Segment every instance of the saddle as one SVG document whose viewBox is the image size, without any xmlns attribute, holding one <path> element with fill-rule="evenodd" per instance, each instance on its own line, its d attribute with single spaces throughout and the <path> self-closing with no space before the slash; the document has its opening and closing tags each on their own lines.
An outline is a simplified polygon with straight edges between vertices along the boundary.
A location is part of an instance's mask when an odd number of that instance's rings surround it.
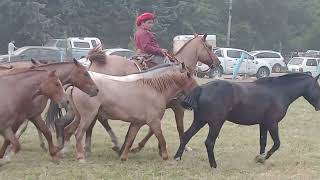
<svg viewBox="0 0 320 180">
<path fill-rule="evenodd" d="M 138 67 L 138 68 L 140 71 L 145 70 L 149 68 L 153 67 L 157 65 L 169 62 L 171 61 L 167 58 L 169 57 L 165 57 L 157 55 L 148 54 L 141 52 L 142 51 L 138 49 L 136 55 L 135 55 L 129 59 L 132 60 L 133 60 Z"/>
</svg>

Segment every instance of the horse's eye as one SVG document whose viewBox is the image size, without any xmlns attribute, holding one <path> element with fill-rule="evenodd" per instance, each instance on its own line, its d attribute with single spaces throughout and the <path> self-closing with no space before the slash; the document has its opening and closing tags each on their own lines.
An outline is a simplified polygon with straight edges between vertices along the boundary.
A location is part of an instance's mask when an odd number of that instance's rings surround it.
<svg viewBox="0 0 320 180">
<path fill-rule="evenodd" d="M 89 73 L 87 71 L 86 73 L 85 71 L 84 76 L 89 77 Z"/>
<path fill-rule="evenodd" d="M 55 84 L 57 88 L 58 87 L 61 85 L 58 83 Z"/>
</svg>

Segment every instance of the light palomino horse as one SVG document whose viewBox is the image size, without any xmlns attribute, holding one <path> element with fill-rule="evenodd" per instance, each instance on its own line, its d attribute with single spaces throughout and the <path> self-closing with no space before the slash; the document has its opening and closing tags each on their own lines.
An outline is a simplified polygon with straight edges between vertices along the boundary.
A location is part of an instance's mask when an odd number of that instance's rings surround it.
<svg viewBox="0 0 320 180">
<path fill-rule="evenodd" d="M 50 71 L 56 71 L 56 74 L 62 83 L 63 85 L 70 84 L 77 87 L 91 96 L 96 96 L 99 90 L 91 78 L 86 68 L 81 65 L 76 61 L 74 59 L 74 62 L 56 63 L 49 64 L 45 65 L 39 65 L 33 69 L 44 69 Z M 50 131 L 42 119 L 41 114 L 44 110 L 47 104 L 48 98 L 43 96 L 39 96 L 30 102 L 29 106 L 32 107 L 30 111 L 28 111 L 27 119 L 34 123 L 36 127 L 41 127 L 38 129 L 42 132 L 39 135 L 40 138 L 42 133 L 45 135 L 48 143 L 50 155 L 54 156 L 62 147 L 56 149 L 52 141 L 52 136 Z M 3 157 L 9 143 L 4 143 L 0 151 L 0 157 Z M 28 123 L 24 123 L 21 130 L 17 132 L 17 137 L 20 137 L 24 128 L 24 131 Z M 17 123 L 13 128 L 15 133 L 21 124 Z M 30 66 L 35 63 L 28 62 Z M 44 142 L 42 142 L 42 146 L 44 149 Z M 24 63 L 24 66 L 29 65 Z M 18 70 L 13 69 L 14 72 Z"/>
<path fill-rule="evenodd" d="M 197 84 L 190 74 L 183 65 L 167 65 L 155 70 L 144 73 L 136 74 L 120 77 L 101 74 L 100 73 L 90 72 L 91 76 L 94 80 L 100 90 L 99 94 L 95 97 L 91 98 L 82 92 L 75 88 L 71 94 L 71 90 L 67 93 L 72 97 L 74 107 L 73 108 L 80 123 L 75 133 L 76 137 L 77 159 L 81 162 L 85 161 L 84 147 L 82 141 L 84 134 L 99 113 L 108 119 L 125 121 L 130 123 L 130 125 L 125 142 L 121 150 L 121 160 L 127 160 L 129 150 L 139 129 L 144 125 L 147 124 L 152 132 L 155 134 L 159 142 L 160 154 L 164 160 L 168 159 L 165 140 L 162 134 L 161 125 L 160 121 L 163 116 L 168 103 L 180 94 L 188 94 Z"/>
<path fill-rule="evenodd" d="M 6 74 L 2 74 L 0 77 L 0 95 L 0 132 L 5 138 L 4 144 L 12 144 L 12 149 L 11 153 L 7 155 L 4 162 L 2 158 L 2 163 L 10 161 L 12 155 L 16 154 L 20 149 L 20 144 L 17 138 L 15 137 L 13 129 L 15 125 L 20 123 L 24 121 L 28 116 L 29 112 L 32 111 L 32 106 L 29 104 L 35 99 L 42 96 L 51 99 L 58 103 L 68 104 L 68 101 L 65 92 L 59 80 L 54 71 L 50 72 L 44 70 L 29 69 L 21 71 L 12 71 Z M 36 123 L 37 128 L 42 128 L 37 125 Z"/>
<path fill-rule="evenodd" d="M 199 61 L 211 67 L 214 66 L 218 66 L 220 62 L 216 55 L 211 51 L 211 47 L 206 41 L 206 34 L 202 37 L 195 35 L 195 37 L 187 42 L 175 55 L 175 58 L 179 61 L 185 63 L 189 70 L 194 71 L 196 67 L 197 62 Z M 137 67 L 133 61 L 129 61 L 124 58 L 117 56 L 106 56 L 104 52 L 98 48 L 97 48 L 90 51 L 87 58 L 91 61 L 90 70 L 96 72 L 111 75 L 121 76 L 130 74 L 135 73 L 139 71 Z M 172 100 L 167 106 L 167 108 L 171 108 L 174 113 L 180 139 L 184 132 L 183 119 L 184 113 L 184 109 L 180 105 L 177 100 Z M 111 137 L 113 144 L 113 150 L 119 150 L 119 144 L 115 134 L 103 116 L 99 115 L 98 118 L 99 121 L 103 126 Z M 91 153 L 91 139 L 92 129 L 94 125 L 95 121 L 94 121 L 86 133 L 86 151 Z M 148 140 L 153 134 L 151 130 L 150 130 L 144 139 L 140 142 L 138 147 L 133 149 L 135 153 L 136 152 L 141 150 L 145 145 Z M 73 123 L 66 127 L 65 131 L 68 135 L 74 132 L 77 127 L 79 122 L 75 121 Z M 68 118 L 64 118 L 65 121 L 73 121 L 72 111 L 69 111 Z M 67 135 L 65 141 L 69 141 L 70 137 Z"/>
</svg>

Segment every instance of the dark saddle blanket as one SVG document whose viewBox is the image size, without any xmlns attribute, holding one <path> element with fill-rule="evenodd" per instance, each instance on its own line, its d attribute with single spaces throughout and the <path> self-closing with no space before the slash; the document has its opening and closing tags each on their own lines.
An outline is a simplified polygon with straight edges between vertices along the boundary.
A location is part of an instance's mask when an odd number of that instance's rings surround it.
<svg viewBox="0 0 320 180">
<path fill-rule="evenodd" d="M 153 67 L 160 64 L 166 63 L 168 61 L 166 57 L 156 55 L 144 54 L 137 54 L 129 59 L 135 61 L 136 65 L 139 66 L 140 70 L 145 70 L 149 68 Z"/>
</svg>

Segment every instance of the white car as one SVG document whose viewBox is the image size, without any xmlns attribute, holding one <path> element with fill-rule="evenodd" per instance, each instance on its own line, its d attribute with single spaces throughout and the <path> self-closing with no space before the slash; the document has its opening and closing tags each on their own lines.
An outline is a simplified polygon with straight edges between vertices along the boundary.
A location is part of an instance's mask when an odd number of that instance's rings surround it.
<svg viewBox="0 0 320 180">
<path fill-rule="evenodd" d="M 129 49 L 118 48 L 114 48 L 112 49 L 104 49 L 106 56 L 107 55 L 115 55 L 124 57 L 128 59 L 132 57 L 133 55 L 134 57 L 135 52 Z M 89 60 L 85 58 L 82 58 L 78 60 L 81 64 L 85 66 L 89 66 L 90 65 L 90 61 Z"/>
<path fill-rule="evenodd" d="M 318 68 L 319 61 L 320 59 L 309 57 L 294 57 L 289 61 L 287 66 L 288 68 L 288 72 L 301 72 L 309 74 L 315 77 L 315 76 L 319 75 L 317 66 Z"/>
<path fill-rule="evenodd" d="M 272 68 L 273 72 L 280 73 L 282 69 L 286 69 L 286 64 L 283 57 L 280 52 L 270 51 L 261 50 L 259 51 L 253 51 L 248 54 L 250 54 L 255 57 L 255 60 L 257 60 L 261 62 L 263 61 L 269 64 Z"/>
<path fill-rule="evenodd" d="M 220 48 L 214 51 L 214 52 L 218 57 L 221 63 L 222 64 L 214 69 L 213 68 L 213 73 L 217 74 L 219 76 L 222 74 L 231 74 L 233 73 L 233 69 L 236 65 L 239 58 L 240 59 L 242 53 L 244 53 L 244 59 L 239 69 L 239 74 L 247 74 L 250 76 L 256 76 L 258 79 L 264 77 L 268 77 L 270 74 L 272 69 L 270 65 L 266 62 L 257 60 L 247 52 L 243 50 L 239 49 L 227 48 Z"/>
</svg>

